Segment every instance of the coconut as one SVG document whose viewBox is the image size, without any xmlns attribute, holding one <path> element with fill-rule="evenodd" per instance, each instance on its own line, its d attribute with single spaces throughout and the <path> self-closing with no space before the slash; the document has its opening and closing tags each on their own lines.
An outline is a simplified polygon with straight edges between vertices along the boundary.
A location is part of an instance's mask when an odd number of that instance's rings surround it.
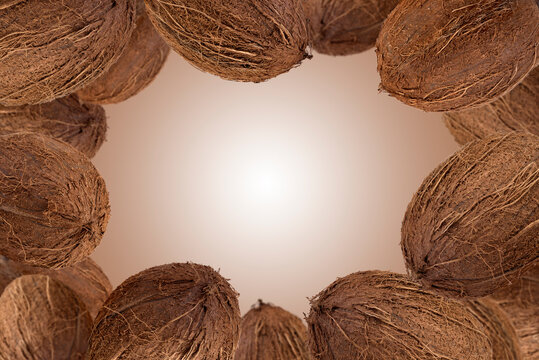
<svg viewBox="0 0 539 360">
<path fill-rule="evenodd" d="M 455 138 L 458 143 L 463 144 L 476 139 L 481 139 L 494 134 L 499 133 L 515 131 L 523 131 L 530 132 L 539 136 L 539 114 L 537 109 L 539 102 L 539 67 L 531 72 L 523 81 L 507 94 L 488 104 L 477 108 L 462 111 L 445 113 L 443 117 L 446 125 Z"/>
<path fill-rule="evenodd" d="M 0 134 L 25 131 L 40 133 L 63 141 L 73 146 L 90 158 L 94 156 L 105 140 L 107 127 L 105 111 L 101 106 L 83 103 L 76 95 L 70 95 L 44 104 L 9 107 L 0 106 Z"/>
<path fill-rule="evenodd" d="M 15 261 L 35 266 L 54 268 L 62 268 L 85 260 L 100 242 L 108 221 L 110 209 L 104 181 L 86 156 L 68 144 L 40 134 L 32 133 L 16 133 L 8 135 L 0 135 L 0 219 L 0 254 Z"/>
<path fill-rule="evenodd" d="M 158 31 L 162 35 L 172 48 L 193 65 L 202 70 L 229 80 L 259 82 L 272 78 L 300 64 L 302 60 L 310 56 L 306 51 L 309 40 L 306 18 L 302 0 L 254 0 L 250 1 L 236 0 L 172 0 L 167 2 L 156 0 L 146 0 L 147 13 Z"/>
<path fill-rule="evenodd" d="M 12 360 L 47 359 L 83 360 L 86 352 L 92 327 L 92 320 L 84 305 L 68 287 L 46 275 L 27 275 L 18 278 L 9 284 L 0 297 L 0 358 Z"/>
<path fill-rule="evenodd" d="M 374 47 L 383 22 L 400 0 L 308 0 L 305 5 L 313 36 L 313 48 L 320 53 L 337 56 L 359 53 Z"/>
<path fill-rule="evenodd" d="M 404 103 L 428 111 L 448 111 L 468 108 L 488 103 L 515 87 L 538 62 L 539 40 L 539 8 L 535 0 L 508 1 L 504 0 L 402 0 L 388 17 L 383 26 L 377 41 L 378 69 L 381 79 L 380 88 Z"/>
<path fill-rule="evenodd" d="M 307 330 L 300 318 L 279 307 L 264 303 L 260 299 L 258 304 L 251 309 L 248 313 L 244 315 L 241 325 L 241 334 L 238 347 L 234 359 L 239 360 L 310 360 L 307 344 Z"/>
<path fill-rule="evenodd" d="M 0 104 L 10 106 L 43 103 L 68 95 L 95 79 L 106 71 L 118 58 L 129 40 L 134 27 L 135 4 L 134 0 L 65 0 L 61 1 L 49 0 L 21 0 L 7 1 L 0 1 Z"/>
<path fill-rule="evenodd" d="M 141 360 L 153 359 L 168 360 L 185 359 L 232 360 L 238 340 L 241 320 L 236 292 L 225 279 L 210 267 L 189 263 L 171 264 L 153 267 L 131 277 L 114 290 L 97 316 L 90 342 L 88 360 Z"/>
<path fill-rule="evenodd" d="M 426 178 L 409 205 L 403 221 L 401 244 L 408 270 L 425 285 L 451 296 L 467 296 L 476 297 L 489 295 L 499 288 L 507 286 L 537 261 L 539 252 L 539 137 L 525 133 L 510 133 L 503 135 L 497 135 L 470 143 L 445 161 Z"/>
<path fill-rule="evenodd" d="M 88 102 L 106 104 L 122 102 L 135 95 L 148 86 L 158 74 L 165 62 L 171 49 L 155 30 L 145 11 L 144 0 L 137 0 L 136 27 L 125 50 L 117 61 L 102 75 L 96 80 L 78 91 L 79 97 Z"/>
<path fill-rule="evenodd" d="M 420 284 L 409 279 L 403 275 L 377 271 L 355 273 L 337 280 L 311 300 L 311 309 L 307 318 L 311 351 L 315 359 L 324 360 L 354 360 L 358 359 L 373 360 L 387 359 L 398 360 L 421 359 L 466 359 L 470 360 L 493 359 L 491 342 L 481 322 L 469 308 L 458 301 L 449 299 L 423 289 Z"/>
</svg>

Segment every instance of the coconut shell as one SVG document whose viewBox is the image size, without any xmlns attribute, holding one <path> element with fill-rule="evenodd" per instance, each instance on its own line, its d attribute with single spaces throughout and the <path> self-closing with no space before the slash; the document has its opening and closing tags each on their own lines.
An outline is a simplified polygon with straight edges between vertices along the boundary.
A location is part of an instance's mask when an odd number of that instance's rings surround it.
<svg viewBox="0 0 539 360">
<path fill-rule="evenodd" d="M 310 57 L 306 50 L 309 40 L 306 18 L 302 0 L 211 0 L 171 0 L 166 2 L 157 0 L 146 0 L 147 12 L 156 28 L 173 49 L 193 65 L 201 70 L 229 80 L 252 82 L 260 82 L 274 77 L 285 72 L 298 65 L 306 58 Z"/>
<path fill-rule="evenodd" d="M 185 359 L 232 360 L 239 336 L 241 318 L 237 299 L 238 295 L 226 280 L 210 267 L 189 263 L 183 264 L 171 264 L 153 267 L 131 277 L 114 290 L 97 316 L 90 343 L 88 360 L 147 360 L 151 359 L 168 360 Z"/>
<path fill-rule="evenodd" d="M 243 317 L 241 325 L 241 334 L 237 351 L 233 360 L 310 360 L 309 351 L 307 345 L 307 330 L 301 319 L 285 310 L 279 307 L 260 302 L 254 307 Z"/>
<path fill-rule="evenodd" d="M 95 155 L 105 140 L 107 127 L 105 111 L 101 106 L 83 103 L 75 94 L 43 104 L 8 107 L 0 106 L 0 134 L 25 131 L 40 133 L 63 141 L 73 146 L 90 158 Z"/>
<path fill-rule="evenodd" d="M 409 279 L 403 275 L 377 271 L 355 273 L 337 280 L 311 300 L 311 309 L 307 319 L 312 355 L 319 360 L 375 360 L 386 359 L 399 360 L 420 359 L 425 360 L 444 359 L 466 360 L 493 359 L 491 342 L 481 322 L 469 308 L 458 301 L 449 299 L 423 289 L 420 284 Z"/>
<path fill-rule="evenodd" d="M 537 63 L 539 47 L 539 8 L 535 0 L 402 0 L 388 17 L 383 26 L 377 41 L 378 69 L 381 79 L 380 88 L 404 103 L 428 111 L 449 111 L 469 108 L 490 102 L 515 87 Z"/>
<path fill-rule="evenodd" d="M 523 133 L 509 133 L 504 135 L 498 135 L 470 143 L 445 161 L 426 178 L 409 205 L 403 221 L 401 245 L 408 270 L 426 286 L 451 296 L 467 296 L 476 297 L 489 295 L 499 288 L 508 286 L 539 259 L 539 136 Z"/>
<path fill-rule="evenodd" d="M 537 67 L 518 85 L 507 94 L 488 104 L 477 108 L 463 111 L 445 113 L 443 117 L 446 125 L 459 144 L 464 144 L 470 141 L 484 138 L 492 135 L 496 133 L 505 133 L 513 131 L 523 131 L 532 133 L 539 136 L 539 67 Z"/>
<path fill-rule="evenodd" d="M 69 95 L 105 72 L 119 57 L 128 42 L 134 27 L 135 7 L 135 0 L 43 0 L 7 1 L 0 1 L 0 104 L 8 106 L 43 103 Z"/>
<path fill-rule="evenodd" d="M 74 292 L 60 282 L 44 275 L 26 275 L 16 279 L 9 284 L 0 297 L 0 360 L 83 360 L 87 350 L 88 342 L 92 327 L 92 320 L 82 301 L 78 299 Z"/>
<path fill-rule="evenodd" d="M 15 133 L 10 135 L 0 135 L 0 220 L 0 254 L 12 260 L 30 265 L 51 268 L 60 268 L 73 265 L 86 259 L 100 242 L 106 228 L 110 211 L 108 196 L 104 181 L 86 156 L 68 144 L 40 134 L 30 133 Z"/>
</svg>

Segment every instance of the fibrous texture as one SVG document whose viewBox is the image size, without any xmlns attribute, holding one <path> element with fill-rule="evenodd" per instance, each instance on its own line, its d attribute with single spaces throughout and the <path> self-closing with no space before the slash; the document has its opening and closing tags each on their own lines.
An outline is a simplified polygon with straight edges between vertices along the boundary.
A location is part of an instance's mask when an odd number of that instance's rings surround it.
<svg viewBox="0 0 539 360">
<path fill-rule="evenodd" d="M 85 260 L 100 242 L 107 226 L 110 210 L 108 195 L 104 181 L 86 156 L 69 145 L 44 135 L 32 133 L 16 133 L 9 135 L 0 135 L 0 254 L 18 262 L 40 267 L 63 268 Z"/>
<path fill-rule="evenodd" d="M 539 259 L 539 137 L 525 133 L 510 133 L 503 135 L 498 135 L 470 143 L 443 163 L 426 178 L 409 205 L 403 221 L 401 245 L 408 270 L 425 285 L 450 296 L 485 296 L 517 279 Z"/>
<path fill-rule="evenodd" d="M 43 134 L 63 141 L 73 146 L 90 158 L 95 155 L 105 140 L 107 127 L 105 111 L 101 106 L 83 103 L 76 95 L 71 95 L 48 103 L 34 105 L 27 105 L 12 107 L 5 107 L 0 104 L 0 134 L 25 131 Z"/>
<path fill-rule="evenodd" d="M 210 267 L 190 263 L 164 265 L 151 268 L 131 277 L 114 290 L 97 316 L 91 339 L 88 360 L 147 360 L 151 359 L 168 360 L 186 359 L 201 360 L 231 360 L 238 342 L 241 321 L 236 293 L 226 280 Z"/>
<path fill-rule="evenodd" d="M 258 305 L 250 310 L 242 319 L 240 340 L 234 359 L 237 360 L 309 360 L 310 358 L 307 346 L 307 330 L 301 319 L 279 307 L 264 303 L 260 300 Z"/>
<path fill-rule="evenodd" d="M 378 360 L 382 359 L 403 360 L 415 359 L 420 360 L 435 359 L 468 360 L 493 359 L 492 348 L 489 337 L 480 321 L 470 309 L 460 302 L 448 299 L 423 289 L 420 284 L 410 280 L 403 275 L 377 271 L 355 273 L 337 280 L 311 300 L 311 310 L 307 318 L 311 350 L 315 359 L 324 360 Z"/>
<path fill-rule="evenodd" d="M 302 0 L 174 0 L 167 1 L 157 0 L 146 0 L 148 14 L 157 29 L 173 49 L 196 67 L 202 70 L 229 80 L 259 82 L 272 78 L 293 68 L 309 56 L 306 51 L 309 40 L 305 14 Z"/>
<path fill-rule="evenodd" d="M 43 275 L 26 275 L 16 279 L 9 284 L 0 297 L 0 360 L 84 360 L 92 327 L 92 320 L 84 305 L 68 287 L 50 277 Z"/>
<path fill-rule="evenodd" d="M 34 0 L 0 1 L 0 104 L 11 106 L 49 102 L 57 98 L 66 96 L 95 79 L 105 71 L 117 60 L 128 41 L 134 26 L 135 0 Z"/>
<path fill-rule="evenodd" d="M 539 40 L 539 8 L 535 0 L 402 0 L 388 17 L 383 26 L 377 41 L 378 69 L 381 79 L 381 88 L 404 103 L 428 111 L 447 111 L 463 109 L 488 103 L 515 87 L 538 62 Z"/>
</svg>

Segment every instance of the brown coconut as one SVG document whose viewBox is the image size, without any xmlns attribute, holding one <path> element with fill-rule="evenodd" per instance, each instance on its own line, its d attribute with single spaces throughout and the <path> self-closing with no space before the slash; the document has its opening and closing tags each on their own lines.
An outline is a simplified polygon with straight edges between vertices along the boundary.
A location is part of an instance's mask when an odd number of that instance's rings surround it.
<svg viewBox="0 0 539 360">
<path fill-rule="evenodd" d="M 306 18 L 302 0 L 214 0 L 210 1 L 200 0 L 172 0 L 167 2 L 156 0 L 146 0 L 147 12 L 156 28 L 174 50 L 196 67 L 202 70 L 229 80 L 252 82 L 260 82 L 274 77 L 300 64 L 302 60 L 310 56 L 306 51 L 309 41 Z"/>
<path fill-rule="evenodd" d="M 95 325 L 90 341 L 88 360 L 146 360 L 150 359 L 169 360 L 184 359 L 231 360 L 238 341 L 241 321 L 237 297 L 238 295 L 226 280 L 210 267 L 190 263 L 162 265 L 148 269 L 129 278 L 113 291 L 95 320 Z"/>
<path fill-rule="evenodd" d="M 105 140 L 107 127 L 105 111 L 101 106 L 84 103 L 75 95 L 71 95 L 45 104 L 6 107 L 0 105 L 0 134 L 25 131 L 40 133 L 63 141 L 73 146 L 90 158 L 95 155 Z"/>
<path fill-rule="evenodd" d="M 319 53 L 337 56 L 359 53 L 374 47 L 383 22 L 400 0 L 307 0 L 305 6 L 309 23 L 312 28 L 313 48 Z"/>
<path fill-rule="evenodd" d="M 57 270 L 53 270 L 21 264 L 0 256 L 0 294 L 9 283 L 15 279 L 23 275 L 42 274 L 50 277 L 61 282 L 75 292 L 79 299 L 83 301 L 93 319 L 101 307 L 112 291 L 112 286 L 109 280 L 100 267 L 94 261 L 89 258 L 72 266 Z"/>
<path fill-rule="evenodd" d="M 463 144 L 476 139 L 481 139 L 494 134 L 515 131 L 524 131 L 532 133 L 539 136 L 539 67 L 537 67 L 518 85 L 507 94 L 488 104 L 477 108 L 462 111 L 445 113 L 443 117 L 446 125 L 455 138 L 458 143 Z"/>
<path fill-rule="evenodd" d="M 7 1 L 0 1 L 0 104 L 8 106 L 43 103 L 68 95 L 95 79 L 106 71 L 119 57 L 128 42 L 134 27 L 135 4 L 134 0 L 15 0 Z"/>
<path fill-rule="evenodd" d="M 458 301 L 449 299 L 423 289 L 420 284 L 409 279 L 403 275 L 377 271 L 355 273 L 337 280 L 311 300 L 311 309 L 307 318 L 311 351 L 315 359 L 324 360 L 375 360 L 386 359 L 399 360 L 420 359 L 424 360 L 445 359 L 466 360 L 494 359 L 490 340 L 481 322 L 470 309 Z"/>
<path fill-rule="evenodd" d="M 102 75 L 97 79 L 78 91 L 79 97 L 85 101 L 93 103 L 108 104 L 122 102 L 135 95 L 148 86 L 158 74 L 165 62 L 171 48 L 167 44 L 155 30 L 145 11 L 144 0 L 137 0 L 136 26 L 127 46 L 118 60 Z"/>
<path fill-rule="evenodd" d="M 241 325 L 241 334 L 237 350 L 234 359 L 238 360 L 310 360 L 309 351 L 307 345 L 307 330 L 301 319 L 285 310 L 279 307 L 260 302 L 255 306 L 243 317 Z"/>
<path fill-rule="evenodd" d="M 469 296 L 476 297 L 490 295 L 498 288 L 507 286 L 529 268 L 539 259 L 539 137 L 525 133 L 510 133 L 503 135 L 498 135 L 470 143 L 436 168 L 424 181 L 408 206 L 402 226 L 402 248 L 408 270 L 425 285 L 451 296 Z"/>
<path fill-rule="evenodd" d="M 35 266 L 54 268 L 62 268 L 85 260 L 100 242 L 106 228 L 110 211 L 108 196 L 104 181 L 86 156 L 68 144 L 40 134 L 30 133 L 15 133 L 10 135 L 0 135 L 0 220 L 0 254 L 15 261 Z"/>
<path fill-rule="evenodd" d="M 377 41 L 378 69 L 381 79 L 380 88 L 404 103 L 428 111 L 447 111 L 463 109 L 488 103 L 515 87 L 538 62 L 539 40 L 539 8 L 535 0 L 402 0 L 388 17 L 383 26 Z"/>
<path fill-rule="evenodd" d="M 26 275 L 16 279 L 9 284 L 0 297 L 0 358 L 4 360 L 84 360 L 92 327 L 92 320 L 83 302 L 78 299 L 74 292 L 60 282 L 44 275 Z"/>
</svg>

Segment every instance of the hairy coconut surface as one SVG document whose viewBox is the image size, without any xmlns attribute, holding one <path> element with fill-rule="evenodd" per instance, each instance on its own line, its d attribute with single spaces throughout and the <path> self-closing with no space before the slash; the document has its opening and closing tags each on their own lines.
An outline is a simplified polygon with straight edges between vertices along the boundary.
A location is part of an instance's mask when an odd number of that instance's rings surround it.
<svg viewBox="0 0 539 360">
<path fill-rule="evenodd" d="M 0 135 L 0 254 L 15 261 L 35 266 L 54 268 L 62 268 L 85 260 L 100 242 L 108 221 L 110 210 L 108 196 L 104 181 L 86 156 L 68 144 L 40 134 L 32 133 L 16 133 L 8 135 Z"/>
<path fill-rule="evenodd" d="M 90 158 L 95 155 L 105 140 L 107 127 L 105 110 L 100 106 L 84 103 L 75 95 L 68 96 L 48 103 L 33 105 L 26 105 L 14 107 L 7 107 L 0 105 L 0 134 L 26 131 L 39 133 L 50 136 L 63 141 L 73 146 Z"/>
<path fill-rule="evenodd" d="M 236 292 L 225 279 L 210 267 L 190 263 L 162 265 L 148 269 L 129 278 L 113 291 L 95 320 L 95 326 L 91 337 L 88 360 L 130 360 L 145 359 L 174 360 L 178 359 L 231 360 L 238 342 L 241 320 Z"/>
<path fill-rule="evenodd" d="M 337 280 L 311 300 L 311 309 L 307 319 L 312 354 L 318 360 L 376 360 L 385 359 L 400 360 L 419 359 L 423 360 L 432 359 L 470 360 L 493 359 L 490 340 L 481 322 L 470 309 L 460 302 L 446 298 L 423 289 L 420 284 L 409 279 L 403 275 L 377 271 L 355 273 Z"/>
<path fill-rule="evenodd" d="M 493 134 L 514 131 L 524 131 L 532 133 L 539 136 L 539 67 L 537 67 L 518 85 L 507 94 L 488 104 L 477 108 L 462 111 L 445 113 L 443 117 L 446 125 L 455 138 L 458 143 L 463 144 L 476 139 L 482 139 Z"/>
<path fill-rule="evenodd" d="M 308 0 L 305 4 L 309 24 L 312 28 L 313 47 L 317 52 L 335 56 L 359 53 L 374 47 L 383 22 L 400 0 Z"/>
<path fill-rule="evenodd" d="M 53 100 L 70 94 L 95 79 L 109 68 L 118 58 L 129 40 L 134 27 L 135 4 L 134 0 L 42 0 L 8 1 L 0 1 L 0 104 L 11 106 L 49 102 Z"/>
<path fill-rule="evenodd" d="M 92 320 L 83 302 L 79 300 L 73 291 L 60 282 L 45 275 L 26 275 L 16 279 L 9 284 L 0 297 L 0 360 L 84 360 L 92 327 Z"/>
<path fill-rule="evenodd" d="M 280 307 L 258 301 L 260 302 L 255 306 L 243 317 L 241 325 L 241 334 L 238 347 L 234 359 L 237 360 L 310 360 L 309 351 L 307 345 L 307 330 L 301 319 L 285 310 Z"/>
<path fill-rule="evenodd" d="M 409 205 L 403 221 L 401 245 L 408 270 L 425 285 L 451 296 L 485 296 L 519 278 L 539 257 L 539 137 L 526 133 L 510 133 L 503 135 L 497 135 L 469 144 L 445 161 L 426 178 Z"/>
<path fill-rule="evenodd" d="M 148 14 L 157 29 L 173 49 L 196 67 L 202 70 L 229 80 L 259 82 L 272 78 L 298 65 L 310 55 L 306 52 L 309 40 L 306 18 L 302 0 L 214 0 L 210 1 L 200 0 L 146 0 Z"/>
<path fill-rule="evenodd" d="M 161 37 L 154 28 L 145 11 L 144 0 L 137 0 L 136 26 L 128 44 L 119 59 L 105 73 L 78 92 L 80 98 L 88 102 L 105 104 L 116 103 L 124 101 L 140 92 L 152 82 L 159 72 L 164 64 L 170 51 L 170 47 Z"/>
<path fill-rule="evenodd" d="M 381 79 L 381 88 L 404 103 L 428 111 L 448 111 L 468 108 L 487 103 L 515 87 L 537 63 L 539 48 L 539 7 L 535 0 L 402 0 L 388 17 L 383 26 L 377 41 L 378 69 Z"/>
</svg>

